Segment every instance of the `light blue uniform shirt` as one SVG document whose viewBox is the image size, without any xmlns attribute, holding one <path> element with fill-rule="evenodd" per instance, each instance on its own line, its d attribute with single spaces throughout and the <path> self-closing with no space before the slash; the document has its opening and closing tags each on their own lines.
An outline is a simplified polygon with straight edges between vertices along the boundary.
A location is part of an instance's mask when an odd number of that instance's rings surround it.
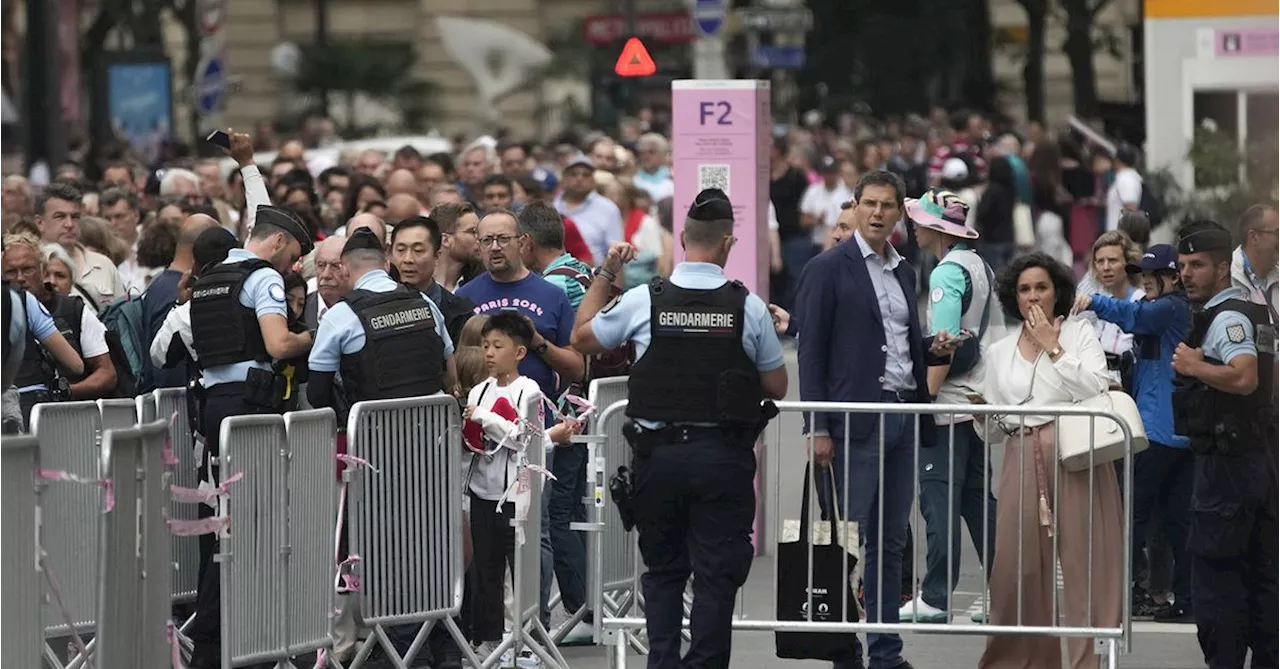
<svg viewBox="0 0 1280 669">
<path fill-rule="evenodd" d="M 28 331 L 33 335 L 36 340 L 42 342 L 57 331 L 56 324 L 47 310 L 35 297 L 32 293 L 24 291 L 25 297 L 25 308 Z M 79 342 L 68 342 L 78 346 Z"/>
<path fill-rule="evenodd" d="M 619 347 L 629 340 L 634 343 L 637 360 L 646 352 L 651 340 L 651 302 L 648 284 L 629 289 L 614 303 L 596 315 L 591 321 L 592 331 L 598 342 L 607 350 Z M 771 372 L 784 364 L 783 352 L 766 305 L 757 295 L 751 294 L 746 298 L 742 339 L 745 352 L 755 363 L 760 372 Z M 714 290 L 725 284 L 727 280 L 721 267 L 711 263 L 681 262 L 675 268 L 669 280 L 678 287 L 699 290 Z M 647 427 L 656 428 L 662 424 L 643 421 Z"/>
<path fill-rule="evenodd" d="M 320 322 L 308 360 L 309 370 L 316 372 L 339 372 L 342 355 L 354 355 L 362 350 L 366 342 L 364 329 L 356 315 L 347 302 L 341 301 L 328 310 Z M 399 285 L 384 271 L 379 269 L 368 272 L 355 283 L 355 289 L 381 293 L 395 290 Z M 431 311 L 437 333 L 443 341 L 445 358 L 453 355 L 454 345 L 446 329 L 443 314 L 435 303 L 426 294 L 422 294 Z"/>
<path fill-rule="evenodd" d="M 287 319 L 286 300 L 283 278 L 274 268 L 264 267 L 255 271 L 245 279 L 238 299 L 242 306 L 253 308 L 258 318 L 274 314 Z M 270 371 L 271 363 L 252 361 L 247 361 L 225 365 L 214 366 L 204 370 L 203 375 L 205 388 L 210 388 L 218 384 L 244 382 L 250 369 L 255 368 Z M 258 258 L 252 253 L 244 249 L 234 248 L 229 251 L 225 265 Z"/>
<path fill-rule="evenodd" d="M 929 275 L 930 295 L 930 318 L 929 335 L 935 335 L 942 329 L 954 337 L 962 328 L 962 319 L 964 311 L 964 296 L 971 291 L 971 281 L 963 266 L 954 262 L 944 262 L 937 265 Z M 957 242 L 951 249 L 970 249 L 969 243 Z"/>
<path fill-rule="evenodd" d="M 902 259 L 892 244 L 886 244 L 887 258 L 880 256 L 868 245 L 859 232 L 855 231 L 854 236 L 864 260 L 879 303 L 886 343 L 886 361 L 882 389 L 888 391 L 907 391 L 916 389 L 909 339 L 909 308 L 916 308 L 908 300 L 894 271 Z"/>
<path fill-rule="evenodd" d="M 1211 323 L 1201 347 L 1204 356 L 1219 360 L 1224 364 L 1228 364 L 1236 357 L 1243 355 L 1258 356 L 1254 336 L 1254 325 L 1250 319 L 1243 314 L 1234 311 L 1220 312 Z M 1233 286 L 1217 294 L 1205 304 L 1205 308 L 1209 309 L 1229 299 L 1236 299 L 1248 301 L 1248 295 L 1243 289 Z"/>
</svg>

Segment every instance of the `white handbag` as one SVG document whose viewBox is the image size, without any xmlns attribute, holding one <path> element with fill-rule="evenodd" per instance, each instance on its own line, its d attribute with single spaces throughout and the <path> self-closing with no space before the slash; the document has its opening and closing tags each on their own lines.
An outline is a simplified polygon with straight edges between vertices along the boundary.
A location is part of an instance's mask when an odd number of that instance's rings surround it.
<svg viewBox="0 0 1280 669">
<path fill-rule="evenodd" d="M 1060 462 L 1067 471 L 1083 471 L 1095 466 L 1121 460 L 1125 457 L 1124 433 L 1118 423 L 1108 418 L 1084 415 L 1062 415 L 1057 418 L 1056 448 Z M 1132 453 L 1136 455 L 1147 448 L 1149 444 L 1141 417 L 1135 402 L 1130 395 L 1121 391 L 1108 391 L 1094 397 L 1070 404 L 1071 407 L 1112 412 L 1129 427 L 1131 437 Z M 1037 369 L 1043 354 L 1036 358 L 1031 371 L 1032 375 L 1026 402 L 1032 397 Z M 1015 346 L 1014 355 L 1018 354 Z"/>
<path fill-rule="evenodd" d="M 1063 467 L 1068 471 L 1082 471 L 1094 466 L 1121 460 L 1125 457 L 1125 442 L 1123 429 L 1114 420 L 1095 416 L 1067 415 L 1058 417 L 1057 452 Z M 1147 448 L 1149 444 L 1138 408 L 1130 395 L 1121 391 L 1110 391 L 1089 399 L 1075 403 L 1073 407 L 1112 412 L 1128 425 L 1131 437 L 1132 453 L 1136 455 Z"/>
</svg>

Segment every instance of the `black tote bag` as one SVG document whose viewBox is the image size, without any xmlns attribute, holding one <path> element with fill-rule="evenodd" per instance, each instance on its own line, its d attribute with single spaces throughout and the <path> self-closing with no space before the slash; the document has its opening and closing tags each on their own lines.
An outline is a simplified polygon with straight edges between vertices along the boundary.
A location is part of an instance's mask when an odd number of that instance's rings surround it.
<svg viewBox="0 0 1280 669">
<path fill-rule="evenodd" d="M 812 488 L 809 469 L 806 465 L 801 512 L 799 539 L 793 542 L 779 542 L 777 546 L 777 617 L 778 621 L 856 622 L 860 619 L 851 575 L 857 563 L 857 557 L 847 555 L 847 572 L 845 563 L 846 549 L 840 543 L 837 528 L 844 527 L 837 513 L 823 508 L 821 514 L 823 521 L 835 516 L 831 542 L 826 545 L 812 545 L 812 598 L 807 595 L 809 584 L 809 551 L 813 535 L 809 522 L 810 493 Z M 776 653 L 778 658 L 849 661 L 861 658 L 861 648 L 856 633 L 777 632 L 775 637 Z M 834 496 L 834 474 L 832 478 L 829 498 Z M 809 606 L 813 609 L 811 618 L 805 615 Z M 820 507 L 839 506 L 834 504 L 822 504 L 820 495 Z M 843 604 L 847 604 L 843 616 L 840 610 Z"/>
</svg>

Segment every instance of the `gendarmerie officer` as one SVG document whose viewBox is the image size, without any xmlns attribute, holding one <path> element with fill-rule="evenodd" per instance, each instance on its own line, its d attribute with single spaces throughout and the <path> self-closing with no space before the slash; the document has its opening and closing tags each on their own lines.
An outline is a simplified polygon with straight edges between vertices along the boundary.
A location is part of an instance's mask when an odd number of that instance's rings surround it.
<svg viewBox="0 0 1280 669">
<path fill-rule="evenodd" d="M 366 228 L 356 231 L 344 245 L 341 257 L 354 287 L 344 299 L 329 310 L 319 324 L 315 343 L 308 360 L 309 369 L 308 399 L 316 408 L 334 405 L 334 375 L 340 373 L 343 391 L 350 402 L 422 396 L 453 389 L 457 379 L 452 358 L 454 346 L 439 308 L 419 291 L 394 281 L 387 272 L 388 264 L 383 245 L 374 233 Z"/>
<path fill-rule="evenodd" d="M 202 481 L 211 479 L 211 460 L 217 456 L 221 421 L 229 416 L 280 412 L 283 406 L 283 382 L 272 371 L 273 361 L 292 358 L 306 353 L 312 342 L 310 333 L 290 333 L 287 321 L 286 295 L 282 276 L 313 246 L 306 227 L 291 213 L 265 204 L 256 211 L 256 223 L 244 248 L 231 248 L 225 261 L 206 270 L 191 288 L 192 341 L 203 376 L 206 395 L 200 423 L 207 442 L 200 466 Z M 195 645 L 191 665 L 192 669 L 220 666 L 220 637 L 218 568 L 211 563 L 217 540 L 212 534 L 201 536 L 201 572 L 196 604 L 196 618 L 189 633 Z M 202 503 L 198 507 L 202 518 L 212 516 L 215 510 Z"/>
<path fill-rule="evenodd" d="M 359 401 L 415 397 L 455 390 L 456 378 L 453 357 L 454 346 L 441 310 L 421 292 L 392 280 L 387 271 L 388 263 L 383 244 L 374 232 L 364 227 L 354 232 L 342 248 L 341 260 L 354 287 L 342 300 L 330 308 L 320 321 L 309 357 L 308 401 L 315 407 L 335 407 L 342 414 Z M 435 669 L 461 669 L 461 653 L 443 624 L 433 628 L 427 641 Z M 391 628 L 389 633 L 401 652 L 406 652 L 418 628 L 410 630 Z M 339 427 L 345 426 L 347 415 L 340 415 Z M 335 375 L 340 375 L 341 389 L 334 383 Z M 346 552 L 344 536 L 340 550 Z"/>
<path fill-rule="evenodd" d="M 1176 433 L 1188 436 L 1195 456 L 1189 547 L 1192 561 L 1192 600 L 1200 645 L 1210 669 L 1241 669 L 1251 648 L 1254 667 L 1277 667 L 1277 501 L 1276 464 L 1266 439 L 1277 418 L 1271 394 L 1274 332 L 1265 306 L 1250 303 L 1243 291 L 1230 285 L 1231 235 L 1214 223 L 1196 223 L 1184 232 L 1178 244 L 1181 278 L 1189 300 L 1204 307 L 1193 315 L 1189 334 L 1174 352 L 1175 389 L 1173 395 Z"/>
<path fill-rule="evenodd" d="M 633 288 L 606 306 L 609 287 L 635 253 L 627 243 L 614 244 L 605 260 L 579 308 L 572 338 L 573 347 L 588 356 L 634 342 L 637 358 L 630 374 L 627 436 L 634 450 L 632 500 L 642 556 L 647 568 L 642 581 L 647 607 L 650 668 L 729 666 L 732 614 L 736 594 L 748 575 L 753 552 L 750 537 L 754 512 L 755 439 L 776 410 L 765 398 L 782 399 L 788 386 L 783 354 L 765 303 L 736 281 L 727 281 L 723 269 L 735 240 L 733 206 L 721 190 L 707 188 L 694 199 L 680 237 L 687 256 L 667 281 L 656 277 L 648 285 Z M 692 572 L 694 580 L 690 649 L 681 659 L 682 595 Z"/>
<path fill-rule="evenodd" d="M 4 315 L 2 321 L 5 328 L 3 367 L 3 426 L 3 434 L 17 434 L 24 430 L 25 423 L 16 387 L 12 385 L 26 359 L 27 349 L 34 347 L 46 349 L 65 373 L 82 374 L 85 368 L 83 361 L 75 349 L 62 334 L 51 315 L 37 299 L 18 284 L 10 282 L 9 269 L 6 267 L 2 286 Z"/>
</svg>

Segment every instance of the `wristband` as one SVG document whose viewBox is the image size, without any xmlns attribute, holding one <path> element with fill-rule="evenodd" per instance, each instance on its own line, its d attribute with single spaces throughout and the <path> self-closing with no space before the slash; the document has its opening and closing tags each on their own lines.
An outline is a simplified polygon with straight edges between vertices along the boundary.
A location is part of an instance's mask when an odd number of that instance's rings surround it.
<svg viewBox="0 0 1280 669">
<path fill-rule="evenodd" d="M 613 282 L 618 277 L 615 273 L 608 269 L 603 265 L 597 267 L 594 271 L 594 276 L 604 276 L 609 282 Z"/>
</svg>

